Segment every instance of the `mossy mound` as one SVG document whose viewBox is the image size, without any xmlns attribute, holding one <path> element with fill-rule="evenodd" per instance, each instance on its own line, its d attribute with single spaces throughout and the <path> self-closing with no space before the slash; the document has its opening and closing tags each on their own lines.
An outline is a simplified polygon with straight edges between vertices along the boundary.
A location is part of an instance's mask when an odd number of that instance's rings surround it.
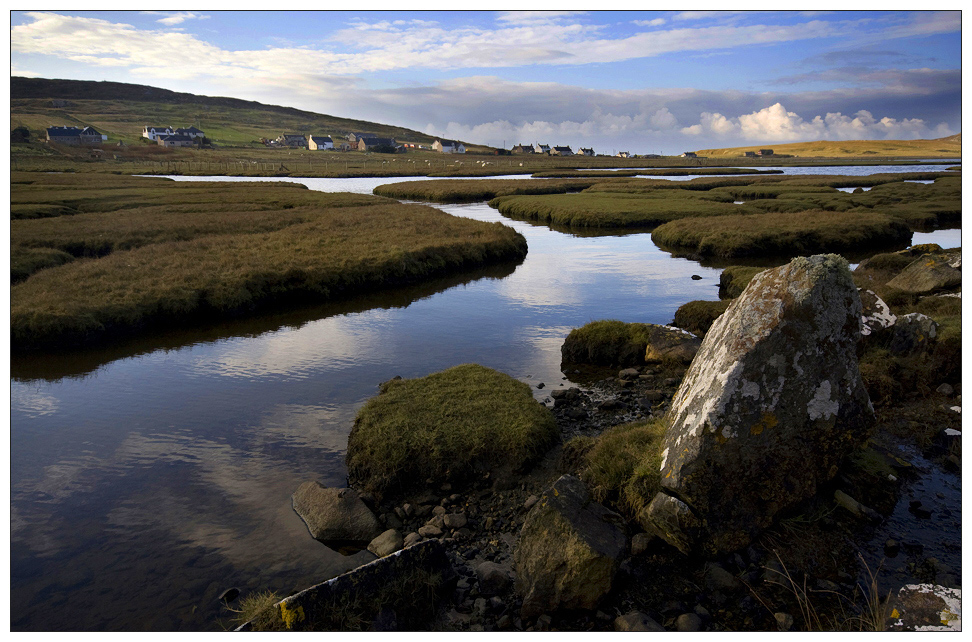
<svg viewBox="0 0 972 642">
<path fill-rule="evenodd" d="M 722 301 L 692 301 L 682 305 L 676 311 L 674 319 L 674 325 L 702 337 L 707 332 L 715 320 L 727 309 L 731 302 L 729 299 Z"/>
<path fill-rule="evenodd" d="M 553 415 L 534 399 L 529 386 L 509 376 L 476 364 L 464 364 L 419 379 L 396 379 L 383 384 L 379 395 L 370 399 L 358 413 L 349 438 L 346 462 L 351 485 L 380 496 L 395 495 L 430 484 L 438 487 L 441 483 L 467 484 L 489 473 L 493 477 L 524 469 L 549 449 L 558 437 Z"/>
<path fill-rule="evenodd" d="M 765 269 L 761 267 L 739 266 L 729 266 L 723 270 L 720 276 L 719 292 L 720 298 L 727 299 L 732 299 L 740 296 L 754 276 Z"/>
<path fill-rule="evenodd" d="M 640 323 L 626 323 L 616 320 L 598 320 L 572 330 L 566 338 L 561 350 L 563 363 L 605 366 L 624 366 L 643 365 L 646 361 L 657 362 L 690 362 L 699 342 L 698 338 L 679 329 L 661 325 Z"/>
</svg>

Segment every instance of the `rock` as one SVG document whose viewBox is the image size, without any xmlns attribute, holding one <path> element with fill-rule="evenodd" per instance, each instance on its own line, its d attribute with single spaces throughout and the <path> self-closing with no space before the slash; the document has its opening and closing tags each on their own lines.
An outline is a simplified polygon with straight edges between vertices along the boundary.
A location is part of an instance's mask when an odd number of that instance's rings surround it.
<svg viewBox="0 0 972 642">
<path fill-rule="evenodd" d="M 631 556 L 638 556 L 646 551 L 652 539 L 652 536 L 646 533 L 636 533 L 631 540 Z"/>
<path fill-rule="evenodd" d="M 952 289 L 961 285 L 961 272 L 949 264 L 949 259 L 940 254 L 925 254 L 911 263 L 892 279 L 888 281 L 886 285 L 902 291 L 914 294 L 929 294 L 943 290 Z"/>
<path fill-rule="evenodd" d="M 664 627 L 659 624 L 649 616 L 639 611 L 631 611 L 623 616 L 617 617 L 614 622 L 614 630 L 620 632 L 665 632 Z"/>
<path fill-rule="evenodd" d="M 697 632 L 702 630 L 702 622 L 700 617 L 694 613 L 684 613 L 677 618 L 676 623 L 676 627 L 679 632 Z"/>
<path fill-rule="evenodd" d="M 630 380 L 637 379 L 640 375 L 639 371 L 635 368 L 628 368 L 621 370 L 618 374 L 618 378 L 624 380 Z"/>
<path fill-rule="evenodd" d="M 888 616 L 887 627 L 891 630 L 932 631 L 961 631 L 961 590 L 933 584 L 905 585 L 890 602 L 887 609 Z"/>
<path fill-rule="evenodd" d="M 514 552 L 517 593 L 523 597 L 521 617 L 531 619 L 542 613 L 560 608 L 593 610 L 603 596 L 609 592 L 622 557 L 627 551 L 627 539 L 619 526 L 623 522 L 620 516 L 592 500 L 583 481 L 571 475 L 563 475 L 545 492 L 526 518 Z"/>
<path fill-rule="evenodd" d="M 918 313 L 912 313 L 898 317 L 888 348 L 891 353 L 897 356 L 905 356 L 930 350 L 937 337 L 938 324 L 928 316 Z"/>
<path fill-rule="evenodd" d="M 537 618 L 536 627 L 536 631 L 549 631 L 551 627 L 552 623 L 552 619 L 550 615 L 546 614 L 541 615 Z"/>
<path fill-rule="evenodd" d="M 691 278 L 693 280 L 702 280 L 703 277 L 699 275 L 695 274 L 696 275 L 692 275 Z"/>
<path fill-rule="evenodd" d="M 505 593 L 512 582 L 506 570 L 502 565 L 492 562 L 487 561 L 480 564 L 476 569 L 476 573 L 479 583 L 479 590 L 482 595 L 496 595 Z"/>
<path fill-rule="evenodd" d="M 947 397 L 951 397 L 954 393 L 954 388 L 947 383 L 943 383 L 935 389 L 937 393 Z"/>
<path fill-rule="evenodd" d="M 889 306 L 879 297 L 873 291 L 861 289 L 859 293 L 862 305 L 861 334 L 865 336 L 882 336 L 895 324 L 897 317 L 890 310 Z"/>
<path fill-rule="evenodd" d="M 743 585 L 739 579 L 719 564 L 710 564 L 707 569 L 705 576 L 705 583 L 707 588 L 711 591 L 719 591 L 726 594 L 736 593 L 742 589 Z"/>
<path fill-rule="evenodd" d="M 226 590 L 220 595 L 218 599 L 223 603 L 228 604 L 236 600 L 240 594 L 240 589 L 233 587 Z"/>
<path fill-rule="evenodd" d="M 497 628 L 502 631 L 507 631 L 513 627 L 513 621 L 509 614 L 503 614 L 497 622 Z"/>
<path fill-rule="evenodd" d="M 369 543 L 367 550 L 380 558 L 388 555 L 402 549 L 404 545 L 404 540 L 402 534 L 397 530 L 393 529 L 389 529 L 378 536 Z"/>
<path fill-rule="evenodd" d="M 463 513 L 451 513 L 443 516 L 443 521 L 445 528 L 452 529 L 458 529 L 466 526 L 468 521 L 467 516 Z"/>
<path fill-rule="evenodd" d="M 536 388 L 539 389 L 543 389 L 545 386 L 546 385 L 542 382 L 541 382 L 537 384 Z"/>
<path fill-rule="evenodd" d="M 794 624 L 794 617 L 788 613 L 781 612 L 777 612 L 773 614 L 776 621 L 778 629 L 783 632 L 786 632 L 791 630 Z"/>
<path fill-rule="evenodd" d="M 443 532 L 440 528 L 434 525 L 430 524 L 426 524 L 418 529 L 418 534 L 424 537 L 429 538 L 437 538 L 442 536 Z"/>
<path fill-rule="evenodd" d="M 835 254 L 795 258 L 790 264 L 759 273 L 740 296 L 712 326 L 673 399 L 664 444 L 661 481 L 666 491 L 655 496 L 641 525 L 687 553 L 699 543 L 712 553 L 732 552 L 746 546 L 762 530 L 771 525 L 779 512 L 815 495 L 818 486 L 834 477 L 841 459 L 867 437 L 874 414 L 859 371 L 856 350 L 860 337 L 861 301 L 844 259 Z"/>
<path fill-rule="evenodd" d="M 523 510 L 529 511 L 540 499 L 535 495 L 530 495 L 525 501 L 523 505 Z"/>
<path fill-rule="evenodd" d="M 834 498 L 838 505 L 839 505 L 858 517 L 862 517 L 878 523 L 881 519 L 880 515 L 872 509 L 864 505 L 840 490 L 836 490 L 834 494 Z"/>
<path fill-rule="evenodd" d="M 897 556 L 900 551 L 900 544 L 896 540 L 889 538 L 884 545 L 884 552 L 885 556 L 889 558 L 893 558 Z"/>
<path fill-rule="evenodd" d="M 328 488 L 315 481 L 310 481 L 302 484 L 292 496 L 293 508 L 305 523 L 313 537 L 322 542 L 370 541 L 382 532 L 379 521 L 353 488 Z"/>
<path fill-rule="evenodd" d="M 701 340 L 695 335 L 682 329 L 669 326 L 653 326 L 650 332 L 644 359 L 646 363 L 656 363 L 673 359 L 687 364 L 692 361 L 701 345 Z"/>
<path fill-rule="evenodd" d="M 404 540 L 403 545 L 406 548 L 422 542 L 424 538 L 416 532 L 412 532 L 405 536 Z"/>
</svg>

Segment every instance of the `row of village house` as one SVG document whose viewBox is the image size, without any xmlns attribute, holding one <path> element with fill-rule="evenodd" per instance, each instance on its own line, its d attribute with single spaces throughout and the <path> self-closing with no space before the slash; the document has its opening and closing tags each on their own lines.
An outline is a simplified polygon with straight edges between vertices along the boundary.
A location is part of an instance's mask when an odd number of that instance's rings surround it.
<svg viewBox="0 0 972 642">
<path fill-rule="evenodd" d="M 424 146 L 408 143 L 399 144 L 392 138 L 385 138 L 363 132 L 349 132 L 346 136 L 347 141 L 336 148 L 333 139 L 329 136 L 294 134 L 284 134 L 273 140 L 264 140 L 270 146 L 281 146 L 314 150 L 355 149 L 362 151 L 380 149 L 387 151 L 403 152 L 410 148 L 428 149 Z M 185 147 L 197 145 L 204 137 L 204 132 L 194 127 L 174 129 L 170 127 L 144 126 L 142 136 L 166 147 Z M 107 136 L 99 133 L 93 127 L 48 127 L 47 132 L 47 141 L 71 145 L 97 145 L 107 140 Z M 565 156 L 576 155 L 569 146 L 551 146 L 537 143 L 516 145 L 508 152 L 514 154 L 541 154 Z M 462 142 L 436 138 L 431 147 L 433 151 L 464 154 L 466 150 Z M 774 156 L 773 149 L 743 152 L 745 156 Z M 593 148 L 582 148 L 576 153 L 586 156 L 595 156 Z M 684 152 L 681 157 L 696 158 L 695 152 Z M 627 158 L 632 156 L 627 152 L 618 152 L 617 157 Z"/>
</svg>

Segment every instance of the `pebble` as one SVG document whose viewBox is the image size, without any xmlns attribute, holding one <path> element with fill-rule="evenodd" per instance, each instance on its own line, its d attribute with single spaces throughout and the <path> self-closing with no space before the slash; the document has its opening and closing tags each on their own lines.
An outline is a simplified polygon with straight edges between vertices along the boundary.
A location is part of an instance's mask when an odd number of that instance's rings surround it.
<svg viewBox="0 0 972 642">
<path fill-rule="evenodd" d="M 793 616 L 787 613 L 779 612 L 773 614 L 777 622 L 777 625 L 780 631 L 789 631 L 792 629 L 794 622 Z"/>
<path fill-rule="evenodd" d="M 524 503 L 523 508 L 528 511 L 540 500 L 536 495 L 531 495 L 526 499 Z"/>
<path fill-rule="evenodd" d="M 677 630 L 681 632 L 697 632 L 701 630 L 702 626 L 701 618 L 696 613 L 684 613 L 677 618 L 676 623 Z"/>
<path fill-rule="evenodd" d="M 418 534 L 424 537 L 431 538 L 436 538 L 440 537 L 444 533 L 441 529 L 431 524 L 427 524 L 418 529 Z"/>
</svg>

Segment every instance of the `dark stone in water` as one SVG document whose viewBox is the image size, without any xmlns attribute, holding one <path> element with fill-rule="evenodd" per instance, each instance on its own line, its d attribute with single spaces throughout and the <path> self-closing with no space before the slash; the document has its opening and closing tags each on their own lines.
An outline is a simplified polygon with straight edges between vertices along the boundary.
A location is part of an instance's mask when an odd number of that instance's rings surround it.
<svg viewBox="0 0 972 642">
<path fill-rule="evenodd" d="M 702 280 L 703 277 L 699 275 L 692 275 L 691 278 L 693 280 Z"/>
</svg>

